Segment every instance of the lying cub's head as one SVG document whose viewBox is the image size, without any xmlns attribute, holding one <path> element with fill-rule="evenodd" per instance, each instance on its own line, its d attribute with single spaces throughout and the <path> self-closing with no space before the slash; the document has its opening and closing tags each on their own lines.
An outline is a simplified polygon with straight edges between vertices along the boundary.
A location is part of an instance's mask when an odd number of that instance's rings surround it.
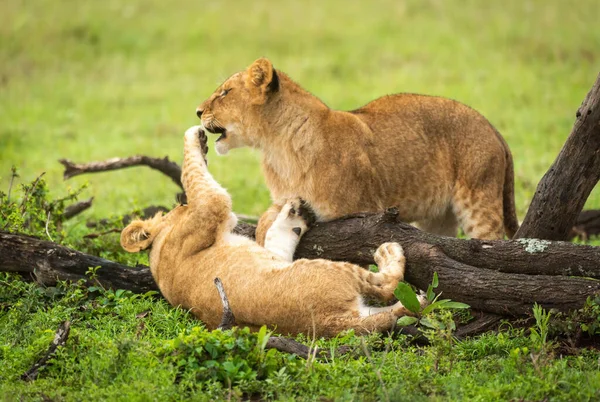
<svg viewBox="0 0 600 402">
<path fill-rule="evenodd" d="M 263 131 L 261 122 L 267 112 L 266 106 L 273 97 L 279 90 L 279 77 L 271 62 L 264 57 L 255 61 L 247 70 L 236 73 L 229 78 L 206 100 L 197 109 L 197 114 L 200 118 L 203 126 L 209 132 L 220 135 L 216 143 L 215 150 L 221 155 L 226 154 L 230 149 L 257 144 Z"/>
<path fill-rule="evenodd" d="M 133 220 L 121 233 L 121 237 L 120 239 L 121 245 L 126 251 L 134 253 L 144 250 L 150 247 L 156 237 L 165 227 L 165 220 L 166 216 L 162 216 L 162 212 L 158 212 L 153 218 L 145 220 Z M 173 212 L 172 210 L 167 216 Z"/>
</svg>

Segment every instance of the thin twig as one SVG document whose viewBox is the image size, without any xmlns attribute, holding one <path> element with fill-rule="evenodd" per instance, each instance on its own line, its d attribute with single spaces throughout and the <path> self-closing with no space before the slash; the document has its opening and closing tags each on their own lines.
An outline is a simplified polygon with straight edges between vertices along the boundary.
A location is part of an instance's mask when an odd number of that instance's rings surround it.
<svg viewBox="0 0 600 402">
<path fill-rule="evenodd" d="M 230 307 L 229 302 L 222 283 L 220 278 L 216 277 L 214 281 L 220 296 L 223 306 L 223 314 L 221 322 L 217 329 L 226 330 L 232 328 L 235 324 L 235 317 Z"/>
<path fill-rule="evenodd" d="M 11 178 L 8 190 L 7 199 L 7 204 L 10 203 L 11 192 L 13 184 L 15 177 L 18 177 L 17 171 L 15 166 L 14 165 L 11 169 Z"/>
<path fill-rule="evenodd" d="M 70 321 L 63 321 L 60 325 L 56 333 L 54 338 L 49 347 L 45 355 L 38 360 L 30 369 L 21 376 L 21 379 L 25 381 L 32 381 L 36 379 L 39 374 L 40 369 L 44 367 L 49 359 L 54 354 L 58 347 L 63 346 L 66 342 L 68 338 L 70 330 Z"/>
<path fill-rule="evenodd" d="M 52 212 L 48 211 L 48 214 L 45 226 L 45 231 L 47 235 L 50 240 L 50 241 L 54 242 L 49 232 L 48 228 L 51 215 L 51 213 Z"/>
<path fill-rule="evenodd" d="M 66 207 L 63 214 L 63 218 L 66 220 L 71 218 L 77 215 L 91 207 L 94 197 L 92 197 L 87 200 L 78 202 L 73 204 Z"/>
<path fill-rule="evenodd" d="M 45 174 L 45 172 L 42 172 L 34 181 L 32 185 L 27 190 L 24 195 L 23 199 L 20 206 L 21 214 L 22 216 L 25 212 L 26 204 L 28 198 L 38 184 L 41 179 Z"/>
</svg>

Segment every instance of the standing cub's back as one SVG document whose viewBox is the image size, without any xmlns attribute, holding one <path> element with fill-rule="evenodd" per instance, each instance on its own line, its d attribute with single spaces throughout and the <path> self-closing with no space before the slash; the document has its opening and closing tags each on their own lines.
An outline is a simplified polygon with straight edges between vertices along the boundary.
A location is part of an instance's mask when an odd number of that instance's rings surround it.
<svg viewBox="0 0 600 402">
<path fill-rule="evenodd" d="M 220 154 L 235 148 L 249 145 L 263 152 L 263 171 L 275 204 L 261 217 L 257 230 L 257 241 L 264 242 L 264 234 L 277 215 L 285 198 L 299 196 L 309 202 L 321 220 L 330 220 L 350 213 L 382 210 L 389 207 L 397 207 L 403 220 L 417 223 L 422 229 L 444 235 L 454 236 L 459 223 L 469 237 L 499 239 L 506 233 L 511 238 L 518 226 L 514 209 L 513 170 L 512 158 L 506 143 L 489 122 L 478 112 L 458 102 L 444 98 L 411 94 L 385 96 L 351 112 L 333 110 L 272 66 L 267 59 L 259 59 L 246 70 L 233 75 L 209 98 L 199 106 L 197 112 L 208 131 L 220 134 L 215 147 Z"/>
</svg>

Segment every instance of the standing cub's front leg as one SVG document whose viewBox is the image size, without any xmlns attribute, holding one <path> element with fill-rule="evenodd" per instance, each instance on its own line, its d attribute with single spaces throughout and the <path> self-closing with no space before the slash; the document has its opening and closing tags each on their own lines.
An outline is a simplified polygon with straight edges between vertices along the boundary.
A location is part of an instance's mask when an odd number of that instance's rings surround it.
<svg viewBox="0 0 600 402">
<path fill-rule="evenodd" d="M 298 198 L 294 198 L 287 201 L 268 230 L 265 237 L 265 248 L 289 262 L 293 261 L 294 252 L 302 236 L 314 221 L 314 215 L 304 201 Z"/>
</svg>

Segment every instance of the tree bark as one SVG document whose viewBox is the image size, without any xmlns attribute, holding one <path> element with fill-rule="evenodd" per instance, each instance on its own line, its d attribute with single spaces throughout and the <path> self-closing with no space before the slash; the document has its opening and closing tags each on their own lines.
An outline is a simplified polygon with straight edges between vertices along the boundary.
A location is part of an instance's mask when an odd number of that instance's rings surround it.
<svg viewBox="0 0 600 402">
<path fill-rule="evenodd" d="M 58 280 L 67 280 L 76 281 L 83 279 L 89 284 L 96 284 L 96 280 L 104 287 L 116 289 L 127 289 L 137 293 L 144 293 L 151 290 L 158 290 L 148 267 L 144 266 L 136 267 L 131 267 L 90 255 L 47 241 L 28 236 L 8 233 L 0 231 L 0 271 L 11 272 L 17 272 L 30 275 L 40 283 L 49 286 L 54 286 Z M 101 267 L 97 270 L 95 281 L 87 274 L 88 268 Z"/>
<path fill-rule="evenodd" d="M 523 222 L 514 238 L 538 238 L 552 240 L 565 240 L 569 238 L 569 234 L 589 195 L 600 178 L 600 73 L 592 87 L 576 114 L 577 119 L 569 137 L 555 161 L 538 185 L 534 197 Z"/>
</svg>

